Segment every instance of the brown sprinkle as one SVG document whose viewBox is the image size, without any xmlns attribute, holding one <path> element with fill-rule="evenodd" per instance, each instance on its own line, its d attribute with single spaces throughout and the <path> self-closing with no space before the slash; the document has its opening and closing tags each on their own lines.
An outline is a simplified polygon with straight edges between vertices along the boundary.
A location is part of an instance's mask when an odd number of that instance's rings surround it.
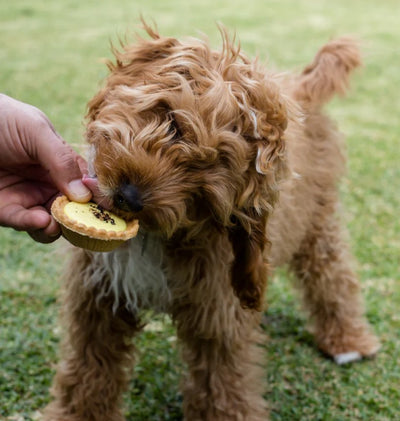
<svg viewBox="0 0 400 421">
<path fill-rule="evenodd" d="M 109 223 L 112 225 L 116 225 L 115 221 L 106 210 L 99 205 L 94 204 L 90 204 L 90 209 L 94 216 L 98 219 L 104 222 Z"/>
</svg>

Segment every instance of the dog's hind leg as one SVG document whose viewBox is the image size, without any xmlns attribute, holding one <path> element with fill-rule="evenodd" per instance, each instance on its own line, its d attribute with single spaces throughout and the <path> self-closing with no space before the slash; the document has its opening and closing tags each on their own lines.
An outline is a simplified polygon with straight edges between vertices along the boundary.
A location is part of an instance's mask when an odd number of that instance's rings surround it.
<svg viewBox="0 0 400 421">
<path fill-rule="evenodd" d="M 352 268 L 352 260 L 339 223 L 335 216 L 329 215 L 314 224 L 313 228 L 304 240 L 299 251 L 293 259 L 291 266 L 300 282 L 305 305 L 311 316 L 314 325 L 316 341 L 321 350 L 333 357 L 338 364 L 342 364 L 375 354 L 379 348 L 379 343 L 375 336 L 371 333 L 364 314 L 359 282 Z"/>
<path fill-rule="evenodd" d="M 139 329 L 137 319 L 122 306 L 113 311 L 114 298 L 110 296 L 102 297 L 97 294 L 96 287 L 88 285 L 84 278 L 92 271 L 90 254 L 79 250 L 76 254 L 69 276 L 65 281 L 62 313 L 64 325 L 67 330 L 62 346 L 62 360 L 58 367 L 52 389 L 53 401 L 44 411 L 44 421 L 122 421 L 124 418 L 119 408 L 122 392 L 126 389 L 133 361 L 133 346 L 129 340 Z"/>
</svg>

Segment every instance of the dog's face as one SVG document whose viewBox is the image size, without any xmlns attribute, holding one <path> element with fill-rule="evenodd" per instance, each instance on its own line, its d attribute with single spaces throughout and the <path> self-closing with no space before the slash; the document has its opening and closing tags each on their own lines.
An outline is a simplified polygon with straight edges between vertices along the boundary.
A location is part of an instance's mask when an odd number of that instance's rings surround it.
<svg viewBox="0 0 400 421">
<path fill-rule="evenodd" d="M 211 221 L 221 227 L 232 226 L 233 222 L 248 232 L 261 231 L 266 227 L 254 230 L 254 226 L 265 220 L 275 201 L 278 180 L 285 165 L 283 133 L 287 125 L 286 104 L 275 83 L 239 52 L 223 33 L 224 47 L 221 53 L 213 52 L 204 41 L 190 40 L 183 43 L 173 38 L 163 38 L 146 27 L 151 39 L 138 41 L 135 45 L 125 46 L 123 52 L 116 52 L 116 64 L 108 64 L 111 71 L 105 87 L 89 103 L 87 139 L 94 149 L 94 167 L 102 192 L 114 203 L 114 208 L 126 216 L 138 218 L 142 227 L 170 238 L 177 230 L 196 231 Z"/>
<path fill-rule="evenodd" d="M 262 208 L 271 204 L 273 185 L 283 157 L 283 142 L 281 137 L 286 124 L 285 104 L 275 84 L 270 81 L 226 41 L 223 53 L 212 52 L 206 43 L 194 40 L 183 43 L 171 38 L 161 38 L 149 30 L 152 39 L 125 48 L 125 52 L 117 53 L 117 65 L 110 65 L 111 71 L 106 87 L 91 101 L 89 111 L 88 140 L 95 148 L 94 166 L 102 192 L 112 200 L 115 207 L 124 213 L 137 217 L 146 228 L 170 235 L 178 229 L 211 217 L 223 225 L 229 224 L 231 216 L 240 217 L 247 207 Z M 266 195 L 262 187 L 265 183 L 270 188 Z"/>
</svg>

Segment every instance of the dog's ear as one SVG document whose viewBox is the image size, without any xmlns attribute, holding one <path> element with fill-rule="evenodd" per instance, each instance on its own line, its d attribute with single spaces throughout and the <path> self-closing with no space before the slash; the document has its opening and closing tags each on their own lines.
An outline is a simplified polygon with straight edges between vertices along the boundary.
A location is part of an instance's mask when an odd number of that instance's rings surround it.
<svg viewBox="0 0 400 421">
<path fill-rule="evenodd" d="M 269 186 L 273 189 L 286 165 L 285 156 L 285 144 L 284 133 L 287 127 L 289 108 L 291 113 L 292 104 L 280 91 L 277 84 L 273 80 L 269 80 L 265 75 L 261 75 L 254 69 L 252 69 L 253 76 L 248 74 L 249 81 L 239 79 L 238 83 L 233 83 L 231 88 L 236 100 L 241 113 L 237 130 L 246 140 L 255 153 L 253 157 L 254 167 L 257 173 L 267 177 Z M 237 77 L 239 78 L 244 76 L 239 73 Z"/>
<path fill-rule="evenodd" d="M 267 220 L 273 209 L 279 193 L 279 183 L 286 173 L 285 142 L 283 134 L 286 126 L 286 120 L 282 118 L 278 123 L 268 119 L 268 111 L 261 110 L 257 111 L 253 108 L 245 118 L 254 120 L 253 129 L 256 133 L 252 134 L 248 133 L 244 135 L 248 143 L 251 154 L 250 164 L 244 176 L 245 182 L 237 193 L 236 202 L 233 209 L 233 226 L 230 230 L 230 239 L 234 256 L 232 267 L 232 285 L 241 303 L 242 307 L 261 311 L 263 304 L 263 299 L 267 281 L 267 275 L 266 248 L 269 243 L 267 236 Z"/>
<path fill-rule="evenodd" d="M 231 280 L 233 289 L 238 297 L 243 308 L 261 311 L 263 306 L 263 299 L 266 286 L 267 276 L 267 265 L 264 256 L 264 251 L 267 244 L 267 240 L 265 232 L 266 224 L 266 216 L 260 217 L 254 216 L 249 233 L 238 220 L 234 220 L 234 226 L 229 230 L 229 235 L 233 250 L 234 255 L 234 259 L 231 270 Z"/>
<path fill-rule="evenodd" d="M 223 77 L 229 85 L 230 92 L 235 101 L 238 114 L 235 124 L 234 132 L 241 137 L 242 141 L 236 144 L 246 142 L 248 154 L 248 166 L 242 177 L 243 181 L 237 191 L 232 211 L 232 227 L 228 230 L 234 256 L 232 267 L 232 285 L 243 307 L 251 309 L 261 310 L 267 278 L 266 248 L 269 244 L 266 232 L 266 226 L 269 215 L 273 209 L 278 196 L 280 180 L 285 177 L 287 165 L 284 133 L 288 123 L 288 116 L 294 109 L 289 99 L 283 94 L 275 77 L 267 73 L 256 62 L 252 62 L 242 55 L 238 47 L 234 46 L 224 34 L 224 51 L 220 58 Z"/>
</svg>

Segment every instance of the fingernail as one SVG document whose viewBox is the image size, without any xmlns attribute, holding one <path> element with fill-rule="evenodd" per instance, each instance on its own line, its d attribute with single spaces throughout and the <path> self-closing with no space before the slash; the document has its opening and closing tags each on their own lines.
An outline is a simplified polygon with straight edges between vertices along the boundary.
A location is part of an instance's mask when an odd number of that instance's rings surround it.
<svg viewBox="0 0 400 421">
<path fill-rule="evenodd" d="M 76 180 L 71 181 L 68 186 L 69 187 L 68 191 L 69 195 L 69 198 L 75 201 L 86 201 L 90 199 L 91 195 L 91 193 L 89 189 L 84 185 L 80 179 L 76 179 Z"/>
<path fill-rule="evenodd" d="M 59 230 L 58 230 L 54 232 L 48 233 L 48 236 L 51 238 L 58 238 L 60 236 L 61 232 L 60 228 Z"/>
</svg>

